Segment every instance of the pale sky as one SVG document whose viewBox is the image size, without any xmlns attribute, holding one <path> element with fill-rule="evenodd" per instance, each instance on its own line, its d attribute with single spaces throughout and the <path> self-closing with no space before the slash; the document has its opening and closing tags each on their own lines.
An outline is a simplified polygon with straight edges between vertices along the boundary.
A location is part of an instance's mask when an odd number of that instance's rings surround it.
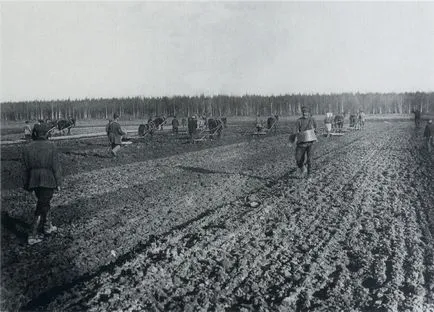
<svg viewBox="0 0 434 312">
<path fill-rule="evenodd" d="M 197 95 L 229 94 L 227 95 L 308 93 L 434 91 L 434 2 L 383 2 L 129 2 L 12 2 L 1 4 L 1 101 L 71 99 L 103 97 Z"/>
</svg>

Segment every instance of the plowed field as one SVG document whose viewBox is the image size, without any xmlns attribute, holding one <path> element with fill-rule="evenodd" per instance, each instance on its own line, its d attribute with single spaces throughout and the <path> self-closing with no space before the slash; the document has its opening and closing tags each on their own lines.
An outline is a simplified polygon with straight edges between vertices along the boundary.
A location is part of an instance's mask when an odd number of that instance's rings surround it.
<svg viewBox="0 0 434 312">
<path fill-rule="evenodd" d="M 288 143 L 287 124 L 275 135 L 249 141 L 243 134 L 247 127 L 230 125 L 221 141 L 190 145 L 170 135 L 155 136 L 153 140 L 137 140 L 123 148 L 118 159 L 108 159 L 105 138 L 58 143 L 66 176 L 63 189 L 53 200 L 53 219 L 62 230 L 39 245 L 27 246 L 25 241 L 35 203 L 34 196 L 19 189 L 19 146 L 2 147 L 2 310 L 71 311 L 225 311 L 434 311 L 434 157 L 423 148 L 421 133 L 411 122 L 372 122 L 362 131 L 347 132 L 343 137 L 320 138 L 315 147 L 313 175 L 309 180 L 298 177 L 295 170 L 294 147 Z M 248 205 L 252 200 L 261 203 L 256 209 Z"/>
</svg>

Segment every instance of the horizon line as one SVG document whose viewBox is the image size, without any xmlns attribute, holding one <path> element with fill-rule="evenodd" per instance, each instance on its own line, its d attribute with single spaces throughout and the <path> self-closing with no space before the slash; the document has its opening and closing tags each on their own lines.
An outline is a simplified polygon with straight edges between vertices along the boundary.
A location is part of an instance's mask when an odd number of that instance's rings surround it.
<svg viewBox="0 0 434 312">
<path fill-rule="evenodd" d="M 202 93 L 193 95 L 183 94 L 162 95 L 158 96 L 135 95 L 108 97 L 90 97 L 72 98 L 70 97 L 66 98 L 46 99 L 18 100 L 14 100 L 0 101 L 0 105 L 3 104 L 29 102 L 42 102 L 65 101 L 74 101 L 93 100 L 116 99 L 148 98 L 150 99 L 161 98 L 168 97 L 166 98 L 183 97 L 202 97 L 210 98 L 222 96 L 233 97 L 242 97 L 249 96 L 270 97 L 293 96 L 295 95 L 308 96 L 318 95 L 320 96 L 341 95 L 348 94 L 355 95 L 359 94 L 363 95 L 372 94 L 397 94 L 420 93 L 427 94 L 434 93 L 434 90 L 426 91 L 417 90 L 415 91 L 389 91 L 385 92 L 373 91 L 362 92 L 358 91 L 332 92 L 303 92 L 291 93 L 269 94 L 263 94 L 245 93 L 241 95 L 230 94 L 224 93 L 212 94 L 208 94 Z"/>
</svg>

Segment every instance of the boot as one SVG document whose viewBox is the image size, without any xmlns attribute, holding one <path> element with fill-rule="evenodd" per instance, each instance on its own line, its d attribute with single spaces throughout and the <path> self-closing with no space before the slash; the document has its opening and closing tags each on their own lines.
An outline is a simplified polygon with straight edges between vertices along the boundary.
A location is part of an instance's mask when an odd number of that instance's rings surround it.
<svg viewBox="0 0 434 312">
<path fill-rule="evenodd" d="M 42 238 L 38 235 L 38 229 L 40 224 L 41 218 L 41 217 L 39 214 L 37 217 L 36 215 L 32 225 L 32 231 L 28 238 L 28 244 L 31 245 L 36 244 L 42 242 Z"/>
<path fill-rule="evenodd" d="M 52 225 L 51 212 L 48 212 L 47 214 L 46 221 L 44 225 L 44 233 L 47 234 L 51 234 L 57 232 L 58 228 L 57 227 Z"/>
</svg>

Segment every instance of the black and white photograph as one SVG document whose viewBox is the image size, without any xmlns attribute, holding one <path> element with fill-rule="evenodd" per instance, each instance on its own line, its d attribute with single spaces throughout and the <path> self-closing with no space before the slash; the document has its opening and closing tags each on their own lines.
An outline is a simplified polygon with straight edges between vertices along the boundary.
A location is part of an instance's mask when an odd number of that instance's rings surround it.
<svg viewBox="0 0 434 312">
<path fill-rule="evenodd" d="M 5 1 L 0 3 L 0 88 L 1 222 L 0 311 L 102 311 L 139 312 L 143 311 L 414 312 L 434 312 L 434 2 L 320 1 Z"/>
</svg>

